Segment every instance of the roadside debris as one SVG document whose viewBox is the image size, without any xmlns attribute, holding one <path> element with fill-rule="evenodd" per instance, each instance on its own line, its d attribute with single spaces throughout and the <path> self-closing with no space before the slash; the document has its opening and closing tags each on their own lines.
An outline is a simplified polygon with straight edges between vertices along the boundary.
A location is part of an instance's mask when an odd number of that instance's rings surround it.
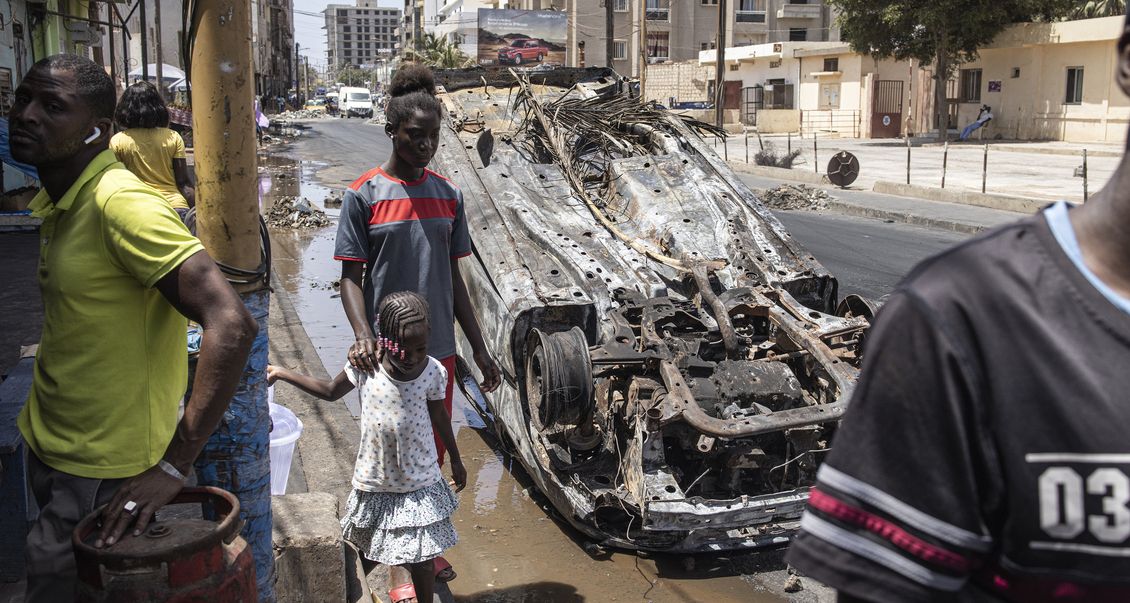
<svg viewBox="0 0 1130 603">
<path fill-rule="evenodd" d="M 763 191 L 760 197 L 762 203 L 773 209 L 784 210 L 802 210 L 819 211 L 827 208 L 830 197 L 826 191 L 801 184 L 796 185 L 790 184 L 783 184 L 774 188 Z"/>
<path fill-rule="evenodd" d="M 299 200 L 295 197 L 283 197 L 278 199 L 267 213 L 267 224 L 273 227 L 303 229 L 323 227 L 329 225 L 331 221 L 324 211 L 318 209 L 311 205 L 310 201 L 304 198 Z"/>
<path fill-rule="evenodd" d="M 311 110 L 299 109 L 276 114 L 269 116 L 272 121 L 277 120 L 310 119 L 319 119 L 327 117 L 325 110 Z"/>
<path fill-rule="evenodd" d="M 323 205 L 327 208 L 340 208 L 343 201 L 343 194 L 339 192 L 333 192 L 323 200 Z"/>
<path fill-rule="evenodd" d="M 790 574 L 786 580 L 783 587 L 784 592 L 789 593 L 796 593 L 802 591 L 804 587 L 800 576 L 796 574 Z"/>
</svg>

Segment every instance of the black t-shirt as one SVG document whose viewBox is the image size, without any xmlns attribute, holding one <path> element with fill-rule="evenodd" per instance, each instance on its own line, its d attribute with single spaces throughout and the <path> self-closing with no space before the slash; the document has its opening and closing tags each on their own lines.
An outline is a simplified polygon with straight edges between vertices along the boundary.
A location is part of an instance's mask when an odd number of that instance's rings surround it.
<svg viewBox="0 0 1130 603">
<path fill-rule="evenodd" d="M 787 559 L 803 572 L 845 593 L 875 601 L 986 600 L 1043 601 L 1130 601 L 1130 316 L 1097 291 L 1064 253 L 1041 214 L 970 241 L 917 267 L 882 309 L 867 342 L 865 363 L 849 410 L 818 477 L 802 527 Z"/>
</svg>

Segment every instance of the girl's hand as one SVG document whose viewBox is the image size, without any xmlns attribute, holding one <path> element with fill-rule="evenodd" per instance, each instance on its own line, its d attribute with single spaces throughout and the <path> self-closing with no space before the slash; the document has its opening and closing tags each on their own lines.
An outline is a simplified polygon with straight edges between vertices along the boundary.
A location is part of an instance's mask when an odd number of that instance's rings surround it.
<svg viewBox="0 0 1130 603">
<path fill-rule="evenodd" d="M 487 350 L 483 349 L 474 353 L 474 359 L 483 376 L 483 380 L 480 384 L 480 389 L 485 393 L 489 393 L 498 388 L 501 382 L 501 376 L 499 368 Z"/>
<path fill-rule="evenodd" d="M 355 342 L 350 348 L 348 355 L 348 360 L 351 366 L 357 369 L 368 373 L 372 373 L 376 371 L 379 360 L 379 352 L 376 340 L 370 336 L 357 337 Z"/>
<path fill-rule="evenodd" d="M 461 460 L 452 460 L 451 465 L 452 475 L 455 486 L 454 492 L 459 492 L 465 488 L 467 479 L 467 472 Z"/>
<path fill-rule="evenodd" d="M 274 365 L 268 364 L 266 369 L 267 381 L 267 385 L 273 385 L 280 377 L 280 368 Z"/>
</svg>

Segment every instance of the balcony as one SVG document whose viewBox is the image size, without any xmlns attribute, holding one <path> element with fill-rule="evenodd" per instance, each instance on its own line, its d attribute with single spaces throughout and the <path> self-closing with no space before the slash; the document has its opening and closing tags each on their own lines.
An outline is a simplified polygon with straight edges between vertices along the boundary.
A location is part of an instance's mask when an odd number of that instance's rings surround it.
<svg viewBox="0 0 1130 603">
<path fill-rule="evenodd" d="M 670 22 L 670 5 L 669 0 L 664 1 L 660 0 L 647 0 L 645 12 L 646 19 L 650 21 L 655 21 Z"/>
<path fill-rule="evenodd" d="M 766 23 L 766 11 L 744 10 L 736 10 L 736 23 Z"/>
<path fill-rule="evenodd" d="M 795 19 L 804 20 L 821 18 L 823 7 L 819 4 L 784 4 L 778 10 L 777 15 L 777 19 Z"/>
</svg>

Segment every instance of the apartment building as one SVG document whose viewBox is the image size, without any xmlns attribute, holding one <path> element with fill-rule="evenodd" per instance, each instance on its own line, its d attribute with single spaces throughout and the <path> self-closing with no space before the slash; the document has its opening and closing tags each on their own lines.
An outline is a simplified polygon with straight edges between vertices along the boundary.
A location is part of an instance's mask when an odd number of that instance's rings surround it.
<svg viewBox="0 0 1130 603">
<path fill-rule="evenodd" d="M 395 56 L 400 42 L 398 37 L 402 14 L 400 9 L 380 7 L 377 0 L 356 0 L 356 5 L 331 4 L 324 9 L 327 37 L 327 65 L 331 68 L 353 67 L 370 68 Z"/>
<path fill-rule="evenodd" d="M 641 59 L 639 30 L 642 16 L 646 31 L 645 46 L 649 64 L 697 60 L 700 51 L 716 47 L 719 0 L 494 0 L 493 7 L 532 10 L 562 10 L 570 13 L 568 39 L 568 65 L 604 65 L 607 47 L 605 1 L 613 2 L 614 18 L 613 56 L 615 69 L 622 74 L 638 76 Z M 726 45 L 730 47 L 789 41 L 839 41 L 839 33 L 834 24 L 833 10 L 821 0 L 727 0 Z"/>
<path fill-rule="evenodd" d="M 400 55 L 406 50 L 415 47 L 416 43 L 423 35 L 424 0 L 404 0 L 404 6 L 398 34 Z"/>
</svg>

